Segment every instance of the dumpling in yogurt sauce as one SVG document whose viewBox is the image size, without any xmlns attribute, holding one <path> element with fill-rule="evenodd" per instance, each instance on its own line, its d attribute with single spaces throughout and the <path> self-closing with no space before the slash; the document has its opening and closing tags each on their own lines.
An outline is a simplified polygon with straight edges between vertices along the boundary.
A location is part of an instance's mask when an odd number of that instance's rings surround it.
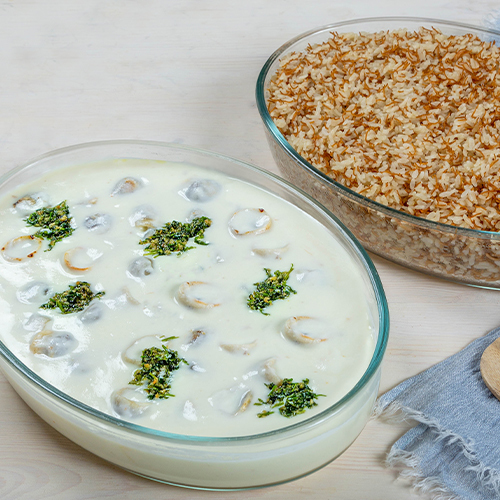
<svg viewBox="0 0 500 500">
<path fill-rule="evenodd" d="M 24 216 L 29 215 L 35 211 L 41 208 L 49 206 L 49 200 L 47 194 L 42 192 L 38 192 L 36 193 L 28 194 L 17 200 L 13 205 L 13 206 L 19 214 Z"/>
<path fill-rule="evenodd" d="M 228 225 L 231 234 L 238 237 L 262 234 L 270 229 L 272 225 L 272 219 L 263 208 L 247 208 L 235 212 L 229 221 Z"/>
<path fill-rule="evenodd" d="M 141 180 L 131 177 L 125 177 L 117 182 L 112 191 L 110 196 L 120 195 L 124 195 L 132 193 L 141 188 L 143 184 Z"/>
<path fill-rule="evenodd" d="M 142 256 L 135 259 L 129 264 L 127 272 L 134 278 L 143 278 L 150 275 L 154 272 L 153 259 L 148 257 Z"/>
<path fill-rule="evenodd" d="M 136 227 L 144 231 L 155 227 L 155 220 L 157 217 L 157 212 L 152 206 L 144 204 L 137 207 L 129 218 L 129 222 L 132 227 Z"/>
<path fill-rule="evenodd" d="M 78 345 L 78 342 L 70 332 L 60 331 L 50 331 L 44 331 L 37 333 L 30 343 L 30 350 L 35 354 L 42 354 L 52 358 L 61 357 L 75 350 Z"/>
<path fill-rule="evenodd" d="M 218 195 L 221 189 L 221 185 L 214 180 L 206 179 L 197 179 L 192 182 L 189 186 L 181 191 L 180 194 L 190 201 L 203 203 L 211 200 Z"/>
<path fill-rule="evenodd" d="M 19 301 L 26 304 L 41 304 L 45 302 L 50 296 L 52 292 L 52 287 L 46 283 L 39 281 L 34 281 L 36 282 L 31 282 L 25 285 L 18 290 L 17 290 L 16 294 Z"/>
<path fill-rule="evenodd" d="M 109 214 L 101 213 L 96 213 L 85 218 L 83 225 L 91 232 L 98 234 L 103 234 L 109 231 L 112 225 L 112 218 Z"/>
</svg>

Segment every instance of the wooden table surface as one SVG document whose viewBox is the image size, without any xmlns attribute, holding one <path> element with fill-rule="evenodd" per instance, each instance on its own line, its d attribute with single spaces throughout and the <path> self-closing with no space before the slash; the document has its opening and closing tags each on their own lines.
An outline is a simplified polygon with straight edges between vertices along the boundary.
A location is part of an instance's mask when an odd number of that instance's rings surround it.
<svg viewBox="0 0 500 500">
<path fill-rule="evenodd" d="M 88 141 L 125 138 L 175 142 L 217 151 L 276 171 L 255 105 L 254 88 L 258 73 L 269 55 L 291 37 L 320 25 L 354 18 L 390 15 L 423 16 L 483 24 L 498 6 L 498 0 L 355 0 L 317 0 L 309 3 L 296 0 L 181 0 L 45 0 L 0 0 L 0 172 L 7 171 L 32 157 L 60 147 Z M 353 446 L 333 463 L 311 476 L 279 487 L 236 493 L 191 491 L 155 483 L 127 473 L 81 449 L 49 427 L 28 408 L 0 374 L 0 500 L 65 500 L 108 498 L 167 499 L 287 499 L 305 495 L 310 499 L 399 500 L 420 498 L 404 482 L 396 481 L 395 473 L 384 468 L 383 459 L 391 445 L 407 428 L 371 420 Z M 475 338 L 500 325 L 500 293 L 453 284 L 407 270 L 374 256 L 374 261 L 386 291 L 391 315 L 391 333 L 382 373 L 381 393 L 458 351 Z"/>
</svg>

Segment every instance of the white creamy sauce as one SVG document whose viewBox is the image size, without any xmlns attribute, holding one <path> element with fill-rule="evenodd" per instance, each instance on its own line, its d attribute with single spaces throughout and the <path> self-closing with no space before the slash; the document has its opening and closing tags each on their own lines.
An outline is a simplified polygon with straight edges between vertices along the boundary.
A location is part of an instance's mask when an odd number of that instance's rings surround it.
<svg viewBox="0 0 500 500">
<path fill-rule="evenodd" d="M 0 315 L 2 340 L 28 367 L 57 388 L 89 406 L 143 426 L 174 433 L 204 436 L 233 436 L 255 434 L 289 425 L 323 410 L 344 396 L 364 374 L 374 350 L 374 325 L 362 277 L 346 251 L 323 226 L 295 206 L 259 188 L 218 173 L 183 164 L 133 160 L 113 160 L 60 170 L 19 188 L 0 200 L 0 233 L 4 250 L 0 258 Z M 144 348 L 161 345 L 160 336 L 177 336 L 167 344 L 189 363 L 173 373 L 171 391 L 176 397 L 150 402 L 141 388 L 130 384 Z M 205 232 L 206 246 L 189 241 L 191 249 L 181 255 L 147 257 L 139 241 L 152 229 L 174 220 L 186 222 L 204 214 L 213 222 Z M 321 395 L 317 406 L 290 420 L 276 413 L 261 419 L 256 415 L 266 407 L 253 405 L 259 398 L 267 399 L 269 380 L 308 378 L 310 387 Z M 38 228 L 28 227 L 23 219 L 31 212 L 25 201 L 13 206 L 16 201 L 34 192 L 36 205 L 53 206 L 67 199 L 75 231 L 48 251 L 48 241 L 28 239 Z M 294 266 L 288 283 L 297 293 L 266 308 L 267 315 L 248 309 L 247 300 L 256 283 L 266 279 L 265 269 L 287 271 Z M 106 292 L 82 312 L 64 315 L 57 310 L 39 309 L 54 293 L 65 291 L 78 280 L 90 282 L 93 291 Z M 119 180 L 129 177 L 132 181 L 120 184 Z"/>
</svg>

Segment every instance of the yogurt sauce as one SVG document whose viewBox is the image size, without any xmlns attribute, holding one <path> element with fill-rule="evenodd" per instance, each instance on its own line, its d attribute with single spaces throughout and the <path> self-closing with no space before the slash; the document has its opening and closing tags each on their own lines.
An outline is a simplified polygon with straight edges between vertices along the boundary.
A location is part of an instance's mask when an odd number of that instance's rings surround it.
<svg viewBox="0 0 500 500">
<path fill-rule="evenodd" d="M 92 163 L 56 171 L 17 189 L 0 200 L 0 229 L 4 250 L 0 258 L 0 301 L 1 339 L 23 363 L 52 385 L 85 404 L 119 418 L 162 431 L 197 436 L 237 436 L 261 433 L 289 425 L 323 410 L 343 397 L 364 374 L 374 350 L 376 325 L 371 317 L 363 279 L 350 256 L 322 225 L 297 207 L 254 185 L 190 165 L 126 159 Z M 171 399 L 148 402 L 141 388 L 130 384 L 143 348 L 160 345 L 160 336 L 178 336 L 167 344 L 189 362 L 173 373 Z M 198 245 L 179 256 L 174 254 L 147 259 L 139 242 L 150 229 L 174 220 L 185 222 L 201 214 L 211 218 L 212 224 L 205 232 L 206 246 Z M 266 407 L 253 405 L 260 398 L 265 400 L 269 391 L 265 384 L 278 378 L 309 379 L 309 386 L 317 393 L 326 395 L 317 399 L 318 406 L 290 419 L 276 413 L 261 419 L 256 415 Z M 46 252 L 49 243 L 18 237 L 34 234 L 37 228 L 28 227 L 23 220 L 34 208 L 18 200 L 29 194 L 38 201 L 35 209 L 67 201 L 75 231 Z M 265 309 L 269 316 L 249 309 L 246 302 L 256 283 L 267 278 L 264 269 L 287 271 L 294 265 L 288 284 L 297 292 Z M 89 281 L 93 290 L 106 292 L 82 312 L 64 315 L 38 306 L 77 281 Z M 32 346 L 44 331 L 56 336 L 59 349 L 53 357 Z M 119 183 L 125 178 L 134 179 L 134 183 Z M 206 307 L 192 307 L 201 301 Z"/>
</svg>

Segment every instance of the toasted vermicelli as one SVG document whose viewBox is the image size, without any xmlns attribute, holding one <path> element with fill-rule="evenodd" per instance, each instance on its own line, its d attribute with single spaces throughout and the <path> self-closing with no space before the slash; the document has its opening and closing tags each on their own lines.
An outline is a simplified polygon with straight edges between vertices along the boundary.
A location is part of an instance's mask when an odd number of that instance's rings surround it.
<svg viewBox="0 0 500 500">
<path fill-rule="evenodd" d="M 494 231 L 500 230 L 500 67 L 500 49 L 492 42 L 484 42 L 474 35 L 451 36 L 434 29 L 421 28 L 415 32 L 402 30 L 373 33 L 335 33 L 324 43 L 308 47 L 304 52 L 289 54 L 280 61 L 280 66 L 269 83 L 268 110 L 279 130 L 302 157 L 341 184 L 384 205 L 430 220 L 469 228 Z"/>
</svg>

